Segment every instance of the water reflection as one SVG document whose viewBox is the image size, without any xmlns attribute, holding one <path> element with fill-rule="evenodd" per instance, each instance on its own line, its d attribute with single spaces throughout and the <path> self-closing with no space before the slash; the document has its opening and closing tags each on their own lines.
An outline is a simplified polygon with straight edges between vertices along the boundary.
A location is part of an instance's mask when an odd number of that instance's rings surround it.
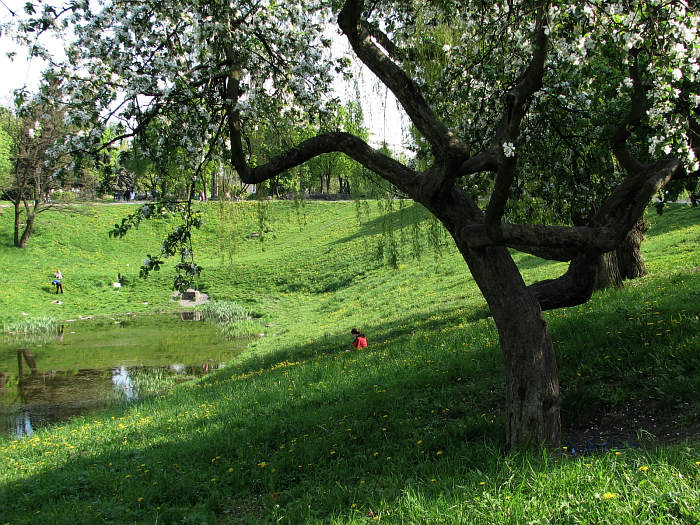
<svg viewBox="0 0 700 525">
<path fill-rule="evenodd" d="M 125 366 L 121 366 L 120 368 L 112 371 L 112 382 L 119 392 L 123 394 L 126 400 L 134 400 L 138 398 L 138 396 L 135 391 L 129 374 Z"/>
<path fill-rule="evenodd" d="M 61 421 L 116 403 L 131 402 L 179 382 L 222 368 L 224 363 L 242 351 L 248 340 L 229 341 L 219 338 L 215 328 L 204 322 L 184 322 L 175 316 L 145 316 L 125 320 L 85 321 L 73 323 L 69 331 L 62 327 L 49 338 L 45 337 L 4 339 L 0 344 L 0 434 L 19 437 L 30 436 L 37 428 Z"/>
</svg>

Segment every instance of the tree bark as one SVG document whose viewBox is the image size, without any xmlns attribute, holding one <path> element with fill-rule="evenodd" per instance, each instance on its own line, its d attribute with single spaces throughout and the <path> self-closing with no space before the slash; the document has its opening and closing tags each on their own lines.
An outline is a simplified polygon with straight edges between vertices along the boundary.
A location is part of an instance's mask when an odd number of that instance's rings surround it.
<svg viewBox="0 0 700 525">
<path fill-rule="evenodd" d="M 498 330 L 500 343 L 505 365 L 507 440 L 509 448 L 518 448 L 544 444 L 551 447 L 558 447 L 561 439 L 560 396 L 556 358 L 550 333 L 535 294 L 526 287 L 514 262 L 505 248 L 496 247 L 471 250 L 457 243 L 469 267 L 489 306 Z"/>
<path fill-rule="evenodd" d="M 641 245 L 648 226 L 642 217 L 637 222 L 632 230 L 630 231 L 616 251 L 618 262 L 619 272 L 622 279 L 635 279 L 647 275 L 648 271 L 645 266 L 641 253 Z"/>
<path fill-rule="evenodd" d="M 20 240 L 17 246 L 21 248 L 24 248 L 28 242 L 29 238 L 33 232 L 33 225 L 35 221 L 36 215 L 35 213 L 30 213 L 27 217 L 25 226 Z"/>
<path fill-rule="evenodd" d="M 623 280 L 637 278 L 648 274 L 641 255 L 641 246 L 647 226 L 643 218 L 638 220 L 634 227 L 627 235 L 621 244 L 613 251 L 607 252 L 601 255 L 599 260 L 596 284 L 595 289 L 604 289 L 610 287 L 619 288 L 623 286 Z"/>
<path fill-rule="evenodd" d="M 19 235 L 21 214 L 20 201 L 14 201 L 14 229 L 13 242 L 15 247 L 20 247 L 20 237 Z"/>
<path fill-rule="evenodd" d="M 597 267 L 595 289 L 605 289 L 611 287 L 618 288 L 622 288 L 622 280 L 619 269 L 619 264 L 616 250 L 601 254 L 598 258 Z"/>
</svg>

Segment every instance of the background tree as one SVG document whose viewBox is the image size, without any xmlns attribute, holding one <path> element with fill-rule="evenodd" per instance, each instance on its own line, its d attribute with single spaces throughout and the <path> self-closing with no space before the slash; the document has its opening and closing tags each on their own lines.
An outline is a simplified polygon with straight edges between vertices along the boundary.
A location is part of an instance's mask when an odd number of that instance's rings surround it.
<svg viewBox="0 0 700 525">
<path fill-rule="evenodd" d="M 157 143 L 177 143 L 184 153 L 182 160 L 198 167 L 219 143 L 243 182 L 257 185 L 323 154 L 343 152 L 427 208 L 442 223 L 455 242 L 485 298 L 496 323 L 505 364 L 507 440 L 513 446 L 535 443 L 558 444 L 560 436 L 560 397 L 555 351 L 542 311 L 587 302 L 595 285 L 600 254 L 616 249 L 634 227 L 654 195 L 669 183 L 697 170 L 695 146 L 689 134 L 697 115 L 698 96 L 691 92 L 687 112 L 676 104 L 684 79 L 694 83 L 698 70 L 698 15 L 690 4 L 638 0 L 571 2 L 561 1 L 373 2 L 345 0 L 336 20 L 356 55 L 396 96 L 429 150 L 419 171 L 374 149 L 357 136 L 338 129 L 318 134 L 268 159 L 253 158 L 245 133 L 261 118 L 283 120 L 300 107 L 311 118 L 323 113 L 333 64 L 321 24 L 328 18 L 327 4 L 312 1 L 280 4 L 241 1 L 228 3 L 171 1 L 149 5 L 114 0 L 92 14 L 86 2 L 69 5 L 79 43 L 70 49 L 65 71 L 75 101 L 77 122 L 96 121 L 119 99 L 127 134 L 135 133 L 166 113 L 172 120 Z M 591 129 L 619 168 L 599 206 L 580 225 L 509 223 L 509 204 L 521 200 L 517 182 L 539 171 L 527 162 L 530 150 L 542 164 L 548 154 L 546 134 L 526 133 L 535 108 L 548 90 L 569 89 L 568 97 L 580 97 L 598 108 L 593 114 L 580 114 L 575 129 Z M 411 49 L 394 41 L 419 30 L 417 13 L 429 13 L 439 8 L 459 24 L 458 41 L 443 44 L 438 51 L 445 54 L 440 96 L 432 96 L 428 70 L 410 65 Z M 507 248 L 570 262 L 568 271 L 560 277 L 526 286 Z M 264 115 L 272 100 L 283 101 L 279 114 Z M 45 12 L 27 26 L 37 28 L 57 11 Z M 594 115 L 607 115 L 605 130 L 595 130 Z M 453 105 L 461 105 L 458 118 L 447 118 Z M 598 76 L 597 63 L 610 67 L 608 75 Z M 472 192 L 474 186 L 487 188 L 481 196 Z M 568 163 L 562 163 L 562 171 L 576 168 Z M 90 66 L 90 79 L 80 73 Z"/>
<path fill-rule="evenodd" d="M 46 210 L 59 208 L 66 209 L 66 196 L 74 196 L 68 192 L 64 195 L 52 194 L 55 190 L 72 188 L 74 165 L 70 166 L 72 158 L 60 150 L 59 145 L 65 138 L 68 131 L 64 123 L 65 111 L 57 94 L 60 87 L 57 79 L 49 75 L 42 86 L 39 94 L 30 100 L 21 104 L 16 110 L 16 117 L 4 119 L 8 124 L 6 129 L 11 138 L 11 145 L 9 159 L 11 165 L 10 174 L 5 193 L 13 203 L 15 218 L 13 240 L 15 247 L 25 247 L 33 231 L 38 215 Z"/>
</svg>

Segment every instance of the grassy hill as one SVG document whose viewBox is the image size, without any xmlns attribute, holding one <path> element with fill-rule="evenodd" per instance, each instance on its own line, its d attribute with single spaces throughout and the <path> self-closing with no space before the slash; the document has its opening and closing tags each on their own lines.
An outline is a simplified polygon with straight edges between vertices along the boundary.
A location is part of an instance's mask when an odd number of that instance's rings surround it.
<svg viewBox="0 0 700 525">
<path fill-rule="evenodd" d="M 648 218 L 653 225 L 642 248 L 650 275 L 619 290 L 600 292 L 584 306 L 546 313 L 557 351 L 564 402 L 562 412 L 566 449 L 558 456 L 542 453 L 504 454 L 503 370 L 496 329 L 484 301 L 458 252 L 449 246 L 437 257 L 427 242 L 431 223 L 419 208 L 408 207 L 391 215 L 401 253 L 395 271 L 377 257 L 384 221 L 373 202 L 358 209 L 354 203 L 309 202 L 301 208 L 291 202 L 243 203 L 232 206 L 204 203 L 205 225 L 194 237 L 198 263 L 205 267 L 201 287 L 215 299 L 237 301 L 263 317 L 267 332 L 226 370 L 118 411 L 79 419 L 20 441 L 0 443 L 0 521 L 12 523 L 74 523 L 77 515 L 86 522 L 307 523 L 648 523 L 698 523 L 699 474 L 700 308 L 700 210 L 681 206 Z M 159 251 L 160 239 L 175 223 L 167 218 L 146 224 L 120 241 L 108 238 L 106 232 L 131 206 L 126 204 L 89 207 L 71 216 L 45 214 L 25 251 L 10 247 L 12 219 L 9 208 L 0 217 L 0 322 L 49 315 L 59 318 L 175 309 L 169 289 L 173 274 L 167 267 L 146 280 L 137 279 L 143 256 Z M 566 266 L 517 253 L 516 260 L 527 282 L 558 275 Z M 570 452 L 591 438 L 597 443 L 616 438 L 620 448 L 608 453 L 574 456 Z M 347 353 L 353 325 L 362 328 L 371 343 L 367 351 Z M 65 275 L 65 291 L 59 305 L 50 282 L 56 267 Z M 420 259 L 411 258 L 412 227 L 421 232 Z M 111 286 L 119 271 L 130 283 L 118 290 Z M 268 233 L 259 231 L 259 213 L 267 214 Z"/>
</svg>

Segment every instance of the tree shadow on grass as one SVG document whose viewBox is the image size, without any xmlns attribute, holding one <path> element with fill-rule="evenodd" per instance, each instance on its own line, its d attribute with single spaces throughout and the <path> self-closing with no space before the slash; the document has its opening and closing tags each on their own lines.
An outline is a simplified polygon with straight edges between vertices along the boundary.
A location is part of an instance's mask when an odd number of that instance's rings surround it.
<svg viewBox="0 0 700 525">
<path fill-rule="evenodd" d="M 410 227 L 416 222 L 424 222 L 430 218 L 430 214 L 420 204 L 412 203 L 404 208 L 403 211 L 397 210 L 385 215 L 381 215 L 373 219 L 363 222 L 359 230 L 355 233 L 339 239 L 334 242 L 340 244 L 362 240 L 366 240 L 367 237 L 377 235 L 382 233 L 386 224 L 391 225 L 397 229 L 402 226 L 405 227 Z"/>
</svg>

